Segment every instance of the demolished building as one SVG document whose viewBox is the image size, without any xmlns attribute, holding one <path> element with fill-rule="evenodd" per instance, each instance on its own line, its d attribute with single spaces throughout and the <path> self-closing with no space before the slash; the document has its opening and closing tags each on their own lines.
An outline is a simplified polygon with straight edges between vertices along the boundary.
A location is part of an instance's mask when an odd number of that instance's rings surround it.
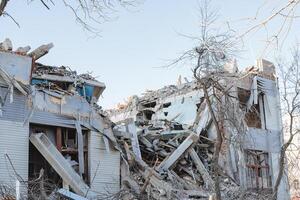
<svg viewBox="0 0 300 200">
<path fill-rule="evenodd" d="M 89 74 L 78 74 L 67 67 L 47 66 L 36 61 L 47 53 L 53 44 L 44 45 L 29 53 L 30 47 L 23 47 L 13 50 L 11 42 L 7 39 L 0 46 L 0 132 L 3 136 L 0 140 L 0 195 L 0 199 L 11 195 L 17 199 L 34 199 L 35 195 L 55 199 L 57 194 L 73 199 L 206 199 L 213 193 L 213 177 L 211 173 L 211 163 L 216 133 L 202 91 L 195 81 L 168 86 L 156 91 L 147 91 L 142 97 L 132 96 L 126 104 L 120 104 L 117 109 L 103 111 L 97 103 L 105 88 L 105 84 L 98 81 Z M 219 164 L 221 168 L 218 173 L 222 178 L 221 188 L 224 199 L 237 199 L 241 191 L 263 191 L 267 194 L 272 191 L 279 168 L 278 158 L 283 140 L 279 96 L 274 65 L 266 60 L 259 60 L 256 65 L 238 73 L 235 65 L 224 68 L 227 74 L 236 74 L 222 83 L 229 85 L 237 100 L 233 106 L 239 115 L 234 118 L 246 128 L 242 131 L 235 129 L 224 122 L 222 128 L 225 137 L 230 138 L 223 144 Z M 278 193 L 278 200 L 289 200 L 288 185 L 284 175 Z M 260 199 L 256 196 L 250 196 L 254 199 Z"/>
<path fill-rule="evenodd" d="M 0 132 L 2 136 L 0 140 L 0 181 L 1 199 L 11 195 L 19 199 L 35 199 L 34 196 L 45 195 L 50 196 L 53 191 L 63 188 L 66 196 L 73 194 L 69 190 L 84 198 L 95 199 L 102 195 L 116 194 L 120 188 L 120 153 L 113 147 L 116 142 L 112 133 L 110 122 L 104 114 L 97 102 L 106 85 L 88 74 L 79 74 L 64 66 L 59 67 L 44 65 L 37 62 L 38 59 L 48 53 L 53 44 L 44 45 L 30 52 L 30 46 L 24 47 L 13 50 L 10 40 L 6 39 L 0 46 Z M 43 179 L 45 185 L 37 187 L 37 180 Z M 46 186 L 46 179 L 49 184 Z"/>
<path fill-rule="evenodd" d="M 213 145 L 216 138 L 216 129 L 213 123 L 202 91 L 195 81 L 184 83 L 180 83 L 176 85 L 171 85 L 155 91 L 147 91 L 142 97 L 134 96 L 130 97 L 126 103 L 117 105 L 119 107 L 107 111 L 111 119 L 115 124 L 114 131 L 125 155 L 123 159 L 124 167 L 121 166 L 122 183 L 128 188 L 138 194 L 147 191 L 147 195 L 155 199 L 206 199 L 210 196 L 213 186 L 213 178 L 210 173 L 212 156 L 214 150 Z M 235 64 L 223 68 L 227 73 L 236 75 L 224 80 L 223 84 L 231 87 L 232 95 L 236 97 L 237 101 L 232 107 L 239 113 L 243 111 L 244 115 L 236 116 L 235 120 L 244 125 L 245 130 L 240 131 L 230 126 L 223 119 L 221 129 L 227 141 L 223 143 L 220 155 L 219 164 L 222 168 L 219 173 L 223 178 L 221 184 L 222 196 L 226 199 L 238 199 L 238 191 L 255 191 L 261 194 L 272 193 L 279 170 L 279 156 L 283 140 L 279 93 L 276 76 L 275 67 L 271 62 L 261 59 L 256 64 L 239 73 Z M 286 174 L 283 176 L 277 195 L 278 200 L 289 200 L 289 188 Z M 258 195 L 249 199 L 259 199 Z"/>
</svg>

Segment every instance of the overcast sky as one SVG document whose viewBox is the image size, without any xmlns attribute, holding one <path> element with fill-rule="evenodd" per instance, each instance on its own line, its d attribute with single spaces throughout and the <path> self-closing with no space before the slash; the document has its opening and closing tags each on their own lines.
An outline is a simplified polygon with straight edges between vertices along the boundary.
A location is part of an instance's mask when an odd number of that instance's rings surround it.
<svg viewBox="0 0 300 200">
<path fill-rule="evenodd" d="M 29 4 L 24 0 L 17 1 L 9 1 L 7 11 L 17 20 L 21 27 L 19 28 L 8 18 L 0 18 L 0 40 L 4 40 L 7 36 L 11 39 L 15 47 L 29 45 L 33 48 L 46 43 L 53 42 L 55 46 L 48 55 L 41 59 L 42 63 L 56 66 L 65 65 L 81 73 L 90 72 L 100 80 L 105 83 L 107 87 L 99 103 L 105 108 L 109 108 L 120 102 L 124 101 L 128 96 L 141 93 L 147 89 L 157 89 L 167 84 L 175 84 L 179 74 L 192 80 L 190 66 L 179 66 L 171 68 L 163 68 L 168 59 L 174 59 L 183 51 L 193 47 L 195 42 L 177 34 L 197 35 L 199 31 L 199 3 L 195 0 L 147 0 L 137 8 L 118 13 L 119 18 L 101 25 L 101 37 L 90 38 L 88 34 L 75 22 L 74 17 L 70 11 L 62 5 L 58 4 L 52 6 L 50 11 L 46 10 L 40 2 L 36 0 Z M 254 16 L 262 0 L 214 0 L 214 6 L 220 9 L 221 24 L 230 21 L 235 22 L 242 18 Z M 239 65 L 243 66 L 253 64 L 260 50 L 259 41 L 256 36 L 245 41 L 245 49 L 238 59 Z M 295 30 L 291 30 L 296 35 L 300 33 Z"/>
</svg>

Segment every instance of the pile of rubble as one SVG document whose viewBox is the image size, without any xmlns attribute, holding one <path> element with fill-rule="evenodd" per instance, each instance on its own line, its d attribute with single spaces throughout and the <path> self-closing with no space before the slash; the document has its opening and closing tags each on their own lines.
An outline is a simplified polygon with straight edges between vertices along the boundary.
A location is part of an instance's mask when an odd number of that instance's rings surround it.
<svg viewBox="0 0 300 200">
<path fill-rule="evenodd" d="M 181 83 L 181 77 L 176 85 L 171 85 L 155 91 L 149 90 L 140 97 L 136 96 L 131 96 L 125 104 L 119 104 L 117 108 L 107 111 L 110 118 L 114 123 L 114 133 L 117 139 L 122 156 L 121 178 L 123 191 L 125 191 L 125 199 L 179 199 L 214 199 L 215 179 L 213 169 L 214 146 L 216 139 L 216 130 L 202 91 L 195 82 Z M 262 64 L 266 69 L 260 69 L 254 68 L 240 74 L 236 73 L 230 80 L 225 80 L 224 83 L 231 86 L 233 92 L 238 98 L 229 102 L 233 105 L 227 112 L 236 112 L 234 118 L 235 122 L 231 124 L 223 120 L 219 121 L 222 132 L 226 138 L 221 148 L 218 171 L 222 199 L 267 199 L 271 196 L 272 190 L 268 173 L 268 163 L 262 165 L 264 171 L 259 172 L 255 169 L 260 168 L 261 163 L 268 162 L 255 157 L 255 163 L 248 159 L 247 150 L 254 148 L 256 144 L 252 144 L 253 138 L 248 141 L 247 137 L 254 137 L 245 131 L 261 133 L 261 129 L 258 125 L 263 121 L 247 110 L 246 105 L 253 108 L 253 98 L 258 105 L 256 91 L 260 91 L 265 94 L 272 94 L 276 89 L 270 81 L 262 73 L 273 76 L 272 66 L 266 61 Z M 240 130 L 235 132 L 234 123 L 241 124 Z M 262 151 L 258 151 L 261 155 L 265 155 Z M 259 150 L 267 147 L 258 147 Z M 265 178 L 258 173 L 263 173 Z M 268 74 L 266 68 L 271 72 Z M 258 177 L 253 179 L 250 177 Z"/>
<path fill-rule="evenodd" d="M 139 125 L 136 131 L 134 121 L 130 120 L 114 126 L 114 132 L 121 150 L 123 153 L 123 158 L 121 167 L 123 199 L 159 199 L 205 199 L 212 198 L 214 184 L 213 179 L 210 174 L 212 162 L 213 150 L 214 141 L 208 138 L 204 129 L 200 137 L 190 129 L 187 129 L 182 125 L 176 122 L 168 121 L 155 121 L 147 122 L 147 125 Z M 248 193 L 243 193 L 240 189 L 239 185 L 222 170 L 220 168 L 219 175 L 221 178 L 221 191 L 223 199 L 238 199 L 242 196 L 246 199 L 263 199 L 260 194 L 254 192 Z M 136 135 L 131 134 L 136 132 Z"/>
<path fill-rule="evenodd" d="M 183 130 L 179 124 L 165 121 L 158 126 L 155 124 L 150 124 L 147 126 L 143 126 L 138 137 L 138 141 L 141 154 L 139 157 L 129 150 L 133 145 L 129 137 L 127 137 L 122 133 L 118 139 L 122 147 L 123 152 L 125 152 L 125 158 L 129 168 L 127 176 L 132 178 L 132 180 L 128 182 L 130 188 L 140 195 L 142 192 L 146 192 L 156 199 L 161 199 L 164 195 L 168 199 L 175 198 L 182 199 L 183 197 L 190 198 L 191 196 L 204 198 L 208 197 L 208 193 L 203 189 L 204 181 L 198 171 L 196 165 L 188 155 L 186 155 L 179 159 L 178 164 L 171 170 L 166 172 L 162 171 L 160 173 L 156 171 L 163 162 L 166 157 L 167 157 L 178 148 L 181 143 L 189 136 L 189 130 Z M 209 158 L 212 152 L 205 152 L 210 145 L 205 144 L 199 142 L 194 147 L 200 154 L 205 156 L 206 165 L 209 166 Z M 131 185 L 134 180 L 135 184 Z"/>
</svg>

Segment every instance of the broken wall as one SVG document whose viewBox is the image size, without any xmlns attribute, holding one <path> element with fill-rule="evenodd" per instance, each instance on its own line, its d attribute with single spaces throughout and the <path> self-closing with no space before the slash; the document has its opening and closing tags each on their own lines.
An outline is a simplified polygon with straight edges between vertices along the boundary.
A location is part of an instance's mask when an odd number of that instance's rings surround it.
<svg viewBox="0 0 300 200">
<path fill-rule="evenodd" d="M 232 134 L 239 135 L 240 140 L 231 140 L 234 142 L 224 142 L 221 152 L 219 163 L 229 176 L 237 180 L 244 189 L 249 188 L 249 172 L 259 169 L 264 172 L 265 177 L 258 173 L 256 173 L 257 178 L 265 181 L 262 185 L 257 184 L 258 188 L 271 189 L 274 184 L 279 170 L 278 157 L 283 143 L 279 95 L 275 74 L 275 68 L 273 64 L 269 62 L 260 60 L 257 65 L 240 74 L 240 79 L 235 73 L 233 77 L 228 78 L 228 83 L 224 84 L 225 87 L 232 87 L 237 89 L 230 95 L 239 96 L 238 92 L 240 88 L 244 91 L 242 104 L 233 104 L 247 114 L 242 116 L 242 120 L 246 130 L 233 133 L 234 127 L 229 128 L 224 131 L 228 138 Z M 116 122 L 132 118 L 140 125 L 138 118 L 144 115 L 136 116 L 140 113 L 152 111 L 151 117 L 144 117 L 144 124 L 151 123 L 155 123 L 160 120 L 176 122 L 187 125 L 186 127 L 191 127 L 196 117 L 197 111 L 201 106 L 202 96 L 201 90 L 196 87 L 192 87 L 192 83 L 174 86 L 168 86 L 156 91 L 150 91 L 141 96 L 133 99 L 118 109 L 108 111 L 111 115 L 113 120 Z M 289 198 L 288 187 L 285 175 L 279 189 L 278 195 L 278 199 L 286 200 Z M 263 155 L 267 158 L 263 160 L 263 164 L 259 163 L 251 163 L 252 161 L 247 153 L 248 151 Z M 207 137 L 212 140 L 216 138 L 216 132 L 215 128 L 212 124 L 206 131 Z M 255 117 L 246 118 L 250 112 L 256 113 Z M 253 120 L 248 123 L 246 120 Z M 147 130 L 141 130 L 142 133 Z"/>
<path fill-rule="evenodd" d="M 0 67 L 7 72 L 7 73 L 16 78 L 16 79 L 24 84 L 30 84 L 31 73 L 32 67 L 32 58 L 27 56 L 18 55 L 14 53 L 6 52 L 2 52 L 1 50 L 0 55 Z"/>
<path fill-rule="evenodd" d="M 199 104 L 200 100 L 203 95 L 201 91 L 197 90 L 198 91 L 192 91 L 188 93 L 179 95 L 176 95 L 162 99 L 160 103 L 158 104 L 163 106 L 155 112 L 153 119 L 158 119 L 162 120 L 164 119 L 169 120 L 173 120 L 176 122 L 183 124 L 193 124 L 197 114 L 197 108 L 198 110 L 197 104 Z"/>
</svg>

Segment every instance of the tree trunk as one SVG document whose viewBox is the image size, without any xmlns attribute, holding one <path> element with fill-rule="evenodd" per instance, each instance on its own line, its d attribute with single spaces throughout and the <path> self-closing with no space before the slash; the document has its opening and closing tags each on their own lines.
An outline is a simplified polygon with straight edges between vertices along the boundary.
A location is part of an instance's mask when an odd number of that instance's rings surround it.
<svg viewBox="0 0 300 200">
<path fill-rule="evenodd" d="M 210 100 L 206 86 L 207 85 L 202 84 L 203 86 L 204 95 L 210 114 L 212 118 L 213 124 L 214 124 L 216 128 L 217 136 L 216 141 L 214 147 L 214 152 L 212 160 L 212 173 L 214 178 L 214 182 L 215 198 L 217 200 L 221 200 L 220 182 L 218 174 L 219 164 L 218 165 L 219 159 L 219 155 L 221 150 L 222 142 L 222 136 L 220 128 L 213 109 L 212 106 L 212 104 Z"/>
<path fill-rule="evenodd" d="M 4 15 L 3 14 L 8 1 L 9 0 L 0 0 L 0 16 Z"/>
<path fill-rule="evenodd" d="M 275 183 L 274 190 L 272 197 L 273 200 L 276 200 L 277 198 L 277 197 L 279 186 L 281 182 L 284 172 L 285 163 L 285 159 L 286 151 L 292 142 L 294 136 L 293 131 L 293 124 L 294 120 L 292 115 L 290 113 L 290 123 L 289 128 L 290 136 L 288 141 L 281 147 L 279 163 L 279 172 Z"/>
</svg>

